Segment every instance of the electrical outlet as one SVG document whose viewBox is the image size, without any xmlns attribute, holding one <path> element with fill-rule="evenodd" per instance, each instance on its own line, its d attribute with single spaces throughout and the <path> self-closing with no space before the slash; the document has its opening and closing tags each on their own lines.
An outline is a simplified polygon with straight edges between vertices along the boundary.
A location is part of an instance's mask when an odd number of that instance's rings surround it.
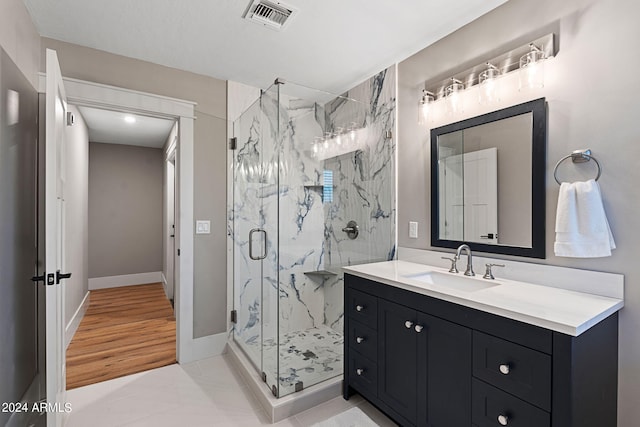
<svg viewBox="0 0 640 427">
<path fill-rule="evenodd" d="M 418 237 L 418 222 L 410 221 L 409 224 L 409 237 L 417 239 Z"/>
</svg>

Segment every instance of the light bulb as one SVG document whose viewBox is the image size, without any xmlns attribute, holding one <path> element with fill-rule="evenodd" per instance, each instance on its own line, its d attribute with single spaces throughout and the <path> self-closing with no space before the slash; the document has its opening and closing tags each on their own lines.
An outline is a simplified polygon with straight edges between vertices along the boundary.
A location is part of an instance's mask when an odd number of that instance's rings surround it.
<svg viewBox="0 0 640 427">
<path fill-rule="evenodd" d="M 520 90 L 526 89 L 539 88 L 544 87 L 544 64 L 543 60 L 546 59 L 545 53 L 533 44 L 530 44 L 530 52 L 524 55 L 520 59 L 520 69 L 519 74 L 520 86 Z"/>
<path fill-rule="evenodd" d="M 420 125 L 424 125 L 428 122 L 431 105 L 435 99 L 433 93 L 423 89 L 423 95 L 421 98 L 419 105 L 419 115 L 418 122 Z"/>
<path fill-rule="evenodd" d="M 454 114 L 462 111 L 463 109 L 462 101 L 460 93 L 465 88 L 461 81 L 454 78 L 452 78 L 452 83 L 445 88 L 445 96 L 448 101 L 448 110 L 450 114 Z"/>
<path fill-rule="evenodd" d="M 499 100 L 498 87 L 496 80 L 500 73 L 499 69 L 490 63 L 487 63 L 487 69 L 480 74 L 479 79 L 480 88 L 479 95 L 479 100 L 480 104 L 489 104 Z"/>
</svg>

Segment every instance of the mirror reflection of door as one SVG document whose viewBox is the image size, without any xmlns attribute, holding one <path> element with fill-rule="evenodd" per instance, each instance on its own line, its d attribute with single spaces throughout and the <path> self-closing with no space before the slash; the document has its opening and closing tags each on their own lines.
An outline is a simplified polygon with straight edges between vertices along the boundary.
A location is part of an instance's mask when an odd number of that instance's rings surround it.
<svg viewBox="0 0 640 427">
<path fill-rule="evenodd" d="M 444 238 L 451 240 L 498 244 L 498 228 L 497 203 L 498 199 L 497 176 L 497 148 L 492 148 L 461 154 L 448 155 L 440 160 L 440 180 L 442 187 L 440 191 L 440 202 L 445 214 L 440 217 L 440 229 L 444 231 Z"/>
</svg>

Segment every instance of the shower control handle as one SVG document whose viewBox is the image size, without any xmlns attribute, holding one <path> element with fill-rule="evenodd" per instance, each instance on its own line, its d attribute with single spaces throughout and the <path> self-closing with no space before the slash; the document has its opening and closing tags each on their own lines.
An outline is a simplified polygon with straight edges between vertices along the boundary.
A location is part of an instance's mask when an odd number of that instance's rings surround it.
<svg viewBox="0 0 640 427">
<path fill-rule="evenodd" d="M 359 234 L 359 227 L 356 222 L 356 221 L 352 220 L 348 222 L 346 227 L 342 228 L 342 231 L 346 233 L 348 238 L 352 240 L 353 240 L 357 238 Z"/>
<path fill-rule="evenodd" d="M 267 232 L 263 229 L 259 228 L 255 228 L 249 231 L 249 255 L 250 259 L 255 260 L 261 260 L 266 258 L 267 252 Z M 253 234 L 257 232 L 263 233 L 263 250 L 261 255 L 255 256 L 253 252 Z"/>
</svg>

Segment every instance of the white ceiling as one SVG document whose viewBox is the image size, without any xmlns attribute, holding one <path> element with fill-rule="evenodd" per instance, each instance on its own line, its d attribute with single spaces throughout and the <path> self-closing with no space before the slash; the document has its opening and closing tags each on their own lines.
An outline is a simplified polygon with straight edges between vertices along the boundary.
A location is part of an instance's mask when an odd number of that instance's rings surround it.
<svg viewBox="0 0 640 427">
<path fill-rule="evenodd" d="M 236 81 L 261 88 L 267 88 L 276 77 L 335 93 L 341 93 L 383 69 L 406 58 L 501 4 L 507 0 L 283 0 L 298 10 L 282 33 L 241 19 L 251 0 L 190 0 L 186 1 L 164 0 L 24 0 L 39 32 L 43 36 L 218 78 Z"/>
<path fill-rule="evenodd" d="M 131 145 L 156 148 L 162 148 L 166 142 L 174 122 L 170 120 L 93 108 L 81 106 L 77 108 L 79 109 L 89 129 L 89 141 L 93 142 Z M 129 123 L 124 119 L 127 115 L 135 118 L 135 123 Z"/>
</svg>

